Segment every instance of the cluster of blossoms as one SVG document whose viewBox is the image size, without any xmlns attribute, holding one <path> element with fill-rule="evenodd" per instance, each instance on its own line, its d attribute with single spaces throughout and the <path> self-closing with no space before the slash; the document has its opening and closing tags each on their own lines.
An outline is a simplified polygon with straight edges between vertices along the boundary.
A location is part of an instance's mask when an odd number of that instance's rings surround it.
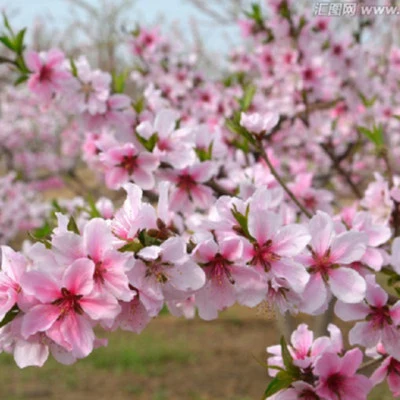
<svg viewBox="0 0 400 400">
<path fill-rule="evenodd" d="M 337 400 L 366 399 L 372 387 L 386 379 L 394 396 L 400 395 L 400 311 L 398 302 L 400 275 L 400 198 L 398 111 L 399 104 L 400 50 L 394 47 L 387 53 L 361 44 L 353 33 L 345 31 L 340 42 L 327 19 L 296 13 L 289 0 L 269 0 L 270 16 L 267 20 L 256 4 L 240 24 L 252 47 L 233 51 L 227 77 L 213 80 L 197 69 L 196 55 L 185 53 L 154 30 L 139 28 L 128 43 L 137 63 L 129 78 L 137 88 L 134 98 L 124 92 L 125 77 L 92 68 L 84 56 L 72 61 L 56 48 L 45 52 L 21 51 L 12 32 L 8 41 L 19 57 L 15 64 L 28 88 L 6 90 L 1 100 L 0 140 L 6 168 L 19 173 L 18 181 L 10 174 L 0 180 L 0 241 L 5 244 L 21 229 L 31 229 L 46 224 L 19 252 L 3 245 L 0 275 L 0 351 L 12 353 L 19 367 L 44 364 L 50 353 L 61 363 L 70 364 L 107 343 L 93 333 L 96 325 L 108 330 L 122 329 L 140 333 L 165 305 L 173 315 L 211 320 L 236 303 L 252 308 L 266 301 L 282 313 L 320 315 L 333 311 L 342 321 L 354 321 L 349 334 L 350 351 L 344 349 L 339 328 L 329 325 L 330 336 L 316 339 L 304 324 L 292 334 L 291 343 L 269 348 L 271 381 L 264 397 L 279 399 Z M 106 198 L 58 200 L 43 218 L 47 206 L 38 207 L 32 191 L 61 186 L 66 176 L 73 181 L 79 158 L 110 191 L 124 189 L 127 197 L 119 210 Z M 369 379 L 361 373 L 364 354 L 379 366 Z M 376 275 L 389 277 L 386 285 L 378 285 Z"/>
<path fill-rule="evenodd" d="M 328 399 L 365 399 L 372 388 L 372 382 L 365 376 L 357 373 L 363 358 L 362 352 L 357 348 L 348 351 L 344 351 L 342 336 L 339 328 L 332 324 L 328 326 L 330 337 L 325 336 L 314 339 L 313 332 L 308 329 L 307 325 L 301 323 L 291 336 L 291 343 L 287 346 L 271 346 L 266 349 L 272 355 L 269 359 L 270 365 L 269 374 L 274 377 L 285 372 L 285 368 L 290 370 L 294 379 L 291 388 L 283 390 L 269 398 L 276 400 L 305 399 L 309 400 Z"/>
</svg>

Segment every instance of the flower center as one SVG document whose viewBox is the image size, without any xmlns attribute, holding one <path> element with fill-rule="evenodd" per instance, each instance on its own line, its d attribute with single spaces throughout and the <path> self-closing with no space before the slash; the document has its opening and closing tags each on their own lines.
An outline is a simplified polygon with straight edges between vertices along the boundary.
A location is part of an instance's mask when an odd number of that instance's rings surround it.
<svg viewBox="0 0 400 400">
<path fill-rule="evenodd" d="M 196 186 L 196 183 L 192 177 L 193 176 L 187 175 L 189 174 L 186 174 L 179 176 L 179 180 L 177 184 L 177 186 L 189 192 Z"/>
<path fill-rule="evenodd" d="M 132 174 L 133 172 L 137 167 L 137 156 L 124 156 L 122 161 L 120 165 L 123 169 L 127 170 L 129 174 Z"/>
<path fill-rule="evenodd" d="M 84 296 L 71 293 L 67 288 L 62 288 L 61 293 L 62 297 L 54 301 L 52 304 L 58 306 L 60 309 L 60 315 L 57 319 L 61 319 L 64 317 L 70 312 L 74 312 L 78 314 L 83 314 L 83 311 L 79 303 L 80 299 Z"/>
<path fill-rule="evenodd" d="M 47 81 L 51 81 L 52 75 L 52 69 L 46 65 L 43 65 L 40 70 L 39 77 L 39 81 L 42 82 Z"/>
<path fill-rule="evenodd" d="M 280 260 L 280 256 L 276 254 L 272 251 L 272 242 L 273 241 L 269 240 L 261 246 L 258 243 L 254 244 L 253 257 L 249 264 L 256 265 L 261 265 L 267 273 L 271 268 L 273 262 Z"/>
<path fill-rule="evenodd" d="M 390 314 L 389 308 L 388 306 L 378 307 L 374 307 L 370 306 L 372 312 L 366 317 L 366 320 L 372 322 L 372 326 L 377 329 L 382 329 L 386 326 L 392 324 L 392 320 Z"/>
<path fill-rule="evenodd" d="M 95 269 L 93 278 L 96 283 L 104 284 L 105 280 L 104 276 L 106 272 L 106 269 L 101 261 L 95 263 Z"/>
<path fill-rule="evenodd" d="M 326 382 L 327 386 L 329 390 L 336 394 L 339 394 L 342 390 L 345 379 L 345 377 L 339 373 L 335 373 L 328 378 Z"/>
<path fill-rule="evenodd" d="M 212 280 L 215 280 L 222 287 L 225 278 L 227 278 L 231 284 L 235 284 L 235 281 L 231 274 L 230 267 L 231 262 L 225 259 L 221 254 L 217 253 L 212 261 L 206 265 L 209 276 Z"/>
<path fill-rule="evenodd" d="M 325 253 L 324 255 L 319 255 L 315 253 L 312 250 L 313 264 L 310 268 L 309 271 L 311 273 L 319 273 L 322 275 L 323 279 L 327 280 L 329 277 L 329 272 L 334 266 L 334 265 L 331 260 L 330 249 L 328 249 Z"/>
</svg>

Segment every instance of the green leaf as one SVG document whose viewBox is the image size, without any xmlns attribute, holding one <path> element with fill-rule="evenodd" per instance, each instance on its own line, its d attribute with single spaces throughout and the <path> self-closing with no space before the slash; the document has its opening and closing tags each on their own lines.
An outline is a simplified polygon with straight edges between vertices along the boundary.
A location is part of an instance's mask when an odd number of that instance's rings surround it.
<svg viewBox="0 0 400 400">
<path fill-rule="evenodd" d="M 42 227 L 38 228 L 32 232 L 32 234 L 35 238 L 39 239 L 48 238 L 52 232 L 52 228 L 47 220 L 44 225 Z"/>
<path fill-rule="evenodd" d="M 2 43 L 8 48 L 13 51 L 15 51 L 15 45 L 9 37 L 5 36 L 1 36 L 0 38 L 0 42 Z"/>
<path fill-rule="evenodd" d="M 378 147 L 380 147 L 384 146 L 384 140 L 383 129 L 382 125 L 374 125 L 371 131 L 370 129 L 360 126 L 357 127 L 358 132 L 364 135 Z"/>
<path fill-rule="evenodd" d="M 54 198 L 51 202 L 51 204 L 55 212 L 65 213 L 68 211 L 65 208 L 61 207 L 57 200 L 55 199 Z"/>
<path fill-rule="evenodd" d="M 245 128 L 241 126 L 239 122 L 233 119 L 226 119 L 225 124 L 226 128 L 231 131 L 231 132 L 241 136 L 242 137 L 250 143 L 255 145 L 256 143 L 255 139 Z"/>
<path fill-rule="evenodd" d="M 158 139 L 158 135 L 159 134 L 155 133 L 148 139 L 146 139 L 142 137 L 137 133 L 136 132 L 136 136 L 140 143 L 150 152 L 152 152 L 157 143 Z"/>
<path fill-rule="evenodd" d="M 8 18 L 5 12 L 3 12 L 3 23 L 4 25 L 11 35 L 13 37 L 15 36 L 12 28 L 10 23 L 9 22 Z"/>
<path fill-rule="evenodd" d="M 8 311 L 4 317 L 0 322 L 0 328 L 4 327 L 4 326 L 12 321 L 18 314 L 20 310 L 19 309 L 17 305 L 15 305 L 12 309 Z"/>
<path fill-rule="evenodd" d="M 245 12 L 246 15 L 250 18 L 254 20 L 258 25 L 262 25 L 263 23 L 263 19 L 261 6 L 260 5 L 256 3 L 252 3 L 251 7 L 252 7 L 251 11 L 249 12 Z"/>
<path fill-rule="evenodd" d="M 282 336 L 280 342 L 282 357 L 286 371 L 294 380 L 299 379 L 301 374 L 299 367 L 295 366 L 293 362 L 293 358 L 290 352 L 284 336 Z"/>
<path fill-rule="evenodd" d="M 21 75 L 20 77 L 15 80 L 14 85 L 15 86 L 17 86 L 23 83 L 28 80 L 29 76 L 27 75 Z"/>
<path fill-rule="evenodd" d="M 18 32 L 18 33 L 15 39 L 15 49 L 17 53 L 22 54 L 23 51 L 25 47 L 24 44 L 24 39 L 26 32 L 27 28 L 25 28 Z"/>
<path fill-rule="evenodd" d="M 232 210 L 231 208 L 231 212 L 233 216 L 238 223 L 243 232 L 248 238 L 252 238 L 250 232 L 249 234 L 248 225 L 248 217 L 250 209 L 249 206 L 247 206 L 245 215 L 241 214 L 237 209 L 235 205 L 234 205 Z"/>
<path fill-rule="evenodd" d="M 240 105 L 242 111 L 246 112 L 249 108 L 251 105 L 253 99 L 256 92 L 256 86 L 252 85 L 250 85 L 245 88 L 243 96 L 239 101 L 239 105 Z"/>
<path fill-rule="evenodd" d="M 134 110 L 139 114 L 144 110 L 145 106 L 145 99 L 143 96 L 139 98 L 133 105 Z"/>
<path fill-rule="evenodd" d="M 71 71 L 73 76 L 76 77 L 78 76 L 78 72 L 77 67 L 74 60 L 71 57 L 70 61 Z"/>
<path fill-rule="evenodd" d="M 113 74 L 113 89 L 115 93 L 123 93 L 125 89 L 126 79 L 128 75 L 127 71 L 125 71 L 120 74 Z"/>
<path fill-rule="evenodd" d="M 144 247 L 155 245 L 160 245 L 162 242 L 158 239 L 154 238 L 147 234 L 146 229 L 145 231 L 144 229 L 140 231 L 138 235 L 138 238 L 140 242 L 143 246 Z"/>
<path fill-rule="evenodd" d="M 26 74 L 30 73 L 30 71 L 27 67 L 25 63 L 25 61 L 21 54 L 18 54 L 18 55 L 15 61 L 16 66 L 17 66 L 21 73 Z"/>
<path fill-rule="evenodd" d="M 284 18 L 288 20 L 290 20 L 291 16 L 291 13 L 288 4 L 286 0 L 283 0 L 280 5 L 279 8 L 279 14 Z"/>
<path fill-rule="evenodd" d="M 370 99 L 367 98 L 363 93 L 359 92 L 359 96 L 363 104 L 366 108 L 368 108 L 372 107 L 377 99 L 377 96 L 374 96 Z"/>
<path fill-rule="evenodd" d="M 136 253 L 141 250 L 144 246 L 143 245 L 140 241 L 136 240 L 133 241 L 128 243 L 119 249 L 120 252 L 131 252 Z"/>
<path fill-rule="evenodd" d="M 280 371 L 276 376 L 269 384 L 266 390 L 265 390 L 263 399 L 270 397 L 280 391 L 287 388 L 295 381 L 291 375 L 288 372 L 284 371 Z"/>
<path fill-rule="evenodd" d="M 201 148 L 196 148 L 195 151 L 200 161 L 203 162 L 209 160 L 213 159 L 212 158 L 213 142 L 211 142 L 208 148 L 208 149 Z"/>
<path fill-rule="evenodd" d="M 288 348 L 285 338 L 282 336 L 280 341 L 282 356 L 285 367 L 289 370 L 292 369 L 293 365 L 293 359 Z"/>
<path fill-rule="evenodd" d="M 73 216 L 71 216 L 68 223 L 67 228 L 70 231 L 75 233 L 79 235 L 80 234 L 79 229 L 75 220 Z"/>
<path fill-rule="evenodd" d="M 89 206 L 89 213 L 91 218 L 98 218 L 102 217 L 101 213 L 100 213 L 95 204 L 95 202 L 92 196 L 90 194 L 87 198 L 87 202 Z"/>
<path fill-rule="evenodd" d="M 28 236 L 33 240 L 36 242 L 39 242 L 43 244 L 47 249 L 51 249 L 52 246 L 49 240 L 45 238 L 38 238 L 34 236 L 35 235 L 30 232 L 28 232 Z"/>
</svg>

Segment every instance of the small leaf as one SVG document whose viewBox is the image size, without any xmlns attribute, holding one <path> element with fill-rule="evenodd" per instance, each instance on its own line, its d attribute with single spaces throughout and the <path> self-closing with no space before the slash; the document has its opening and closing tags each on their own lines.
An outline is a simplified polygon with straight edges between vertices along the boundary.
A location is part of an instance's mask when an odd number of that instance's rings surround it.
<svg viewBox="0 0 400 400">
<path fill-rule="evenodd" d="M 10 33 L 12 37 L 14 37 L 14 33 L 12 28 L 10 24 L 7 16 L 5 12 L 3 12 L 3 23 L 6 28 Z"/>
<path fill-rule="evenodd" d="M 246 15 L 250 18 L 254 20 L 258 25 L 262 25 L 263 23 L 263 19 L 261 7 L 259 4 L 255 3 L 254 3 L 251 5 L 252 9 L 250 12 L 245 12 Z"/>
<path fill-rule="evenodd" d="M 99 211 L 96 206 L 95 202 L 92 196 L 90 194 L 87 199 L 87 202 L 89 206 L 89 211 L 91 219 L 92 218 L 98 218 L 102 217 L 101 213 Z"/>
<path fill-rule="evenodd" d="M 241 136 L 250 143 L 252 144 L 256 144 L 256 142 L 253 136 L 245 128 L 241 126 L 239 122 L 238 122 L 233 119 L 228 119 L 225 121 L 225 125 L 229 131 L 230 130 L 233 133 L 237 134 Z"/>
<path fill-rule="evenodd" d="M 253 99 L 256 92 L 256 86 L 252 85 L 250 85 L 245 88 L 244 93 L 242 99 L 239 100 L 239 104 L 241 108 L 241 110 L 245 112 L 248 111 L 248 110 L 251 105 Z"/>
<path fill-rule="evenodd" d="M 23 51 L 25 46 L 24 45 L 24 39 L 26 32 L 27 28 L 25 28 L 18 32 L 18 33 L 15 39 L 15 49 L 17 53 L 22 54 Z"/>
<path fill-rule="evenodd" d="M 144 110 L 145 106 L 145 99 L 144 97 L 140 97 L 133 105 L 134 110 L 139 114 Z"/>
<path fill-rule="evenodd" d="M 125 89 L 126 79 L 128 75 L 126 71 L 125 71 L 120 74 L 113 74 L 113 89 L 115 93 L 123 93 Z"/>
<path fill-rule="evenodd" d="M 15 305 L 12 309 L 8 311 L 4 317 L 0 322 L 0 328 L 4 327 L 4 326 L 12 321 L 18 315 L 20 310 L 19 309 L 17 305 Z"/>
<path fill-rule="evenodd" d="M 157 143 L 158 139 L 158 135 L 159 134 L 155 133 L 148 139 L 146 139 L 142 137 L 138 134 L 136 134 L 136 136 L 140 143 L 150 152 L 152 152 Z"/>
<path fill-rule="evenodd" d="M 75 233 L 79 235 L 80 234 L 79 229 L 75 220 L 73 216 L 71 216 L 68 223 L 67 228 L 70 231 Z"/>
<path fill-rule="evenodd" d="M 245 215 L 241 214 L 237 209 L 235 205 L 234 205 L 232 210 L 231 208 L 231 212 L 234 218 L 235 218 L 246 237 L 251 238 L 251 236 L 248 229 L 248 221 L 249 207 L 247 207 Z"/>
<path fill-rule="evenodd" d="M 263 399 L 268 398 L 280 391 L 284 389 L 287 389 L 294 381 L 293 377 L 285 371 L 280 371 L 276 376 L 269 384 L 265 392 L 264 391 L 264 395 Z"/>
<path fill-rule="evenodd" d="M 378 147 L 382 147 L 384 144 L 384 140 L 383 129 L 382 125 L 374 125 L 371 131 L 370 129 L 360 126 L 357 127 L 358 132 L 364 135 Z"/>
<path fill-rule="evenodd" d="M 39 239 L 48 238 L 52 232 L 52 228 L 48 222 L 46 221 L 44 225 L 42 227 L 38 228 L 32 232 L 32 234 L 35 238 Z"/>
<path fill-rule="evenodd" d="M 8 48 L 13 51 L 15 51 L 15 45 L 11 40 L 9 37 L 5 36 L 1 36 L 0 38 L 0 42 L 2 43 Z"/>
<path fill-rule="evenodd" d="M 289 370 L 290 369 L 293 367 L 293 360 L 292 355 L 291 355 L 289 350 L 285 339 L 284 336 L 282 336 L 280 341 L 281 349 L 282 356 L 285 367 Z"/>
<path fill-rule="evenodd" d="M 196 148 L 195 151 L 200 161 L 203 162 L 209 160 L 213 159 L 212 158 L 213 142 L 211 142 L 208 148 L 209 149 L 200 148 Z"/>
<path fill-rule="evenodd" d="M 144 229 L 140 231 L 138 235 L 138 238 L 140 242 L 143 246 L 144 247 L 155 245 L 160 245 L 162 242 L 158 239 L 152 237 L 147 234 L 146 229 L 145 231 Z"/>
<path fill-rule="evenodd" d="M 363 104 L 366 108 L 368 108 L 372 107 L 377 99 L 377 96 L 374 96 L 370 99 L 367 98 L 363 93 L 359 92 L 359 96 Z"/>
<path fill-rule="evenodd" d="M 28 75 L 21 75 L 20 77 L 15 80 L 14 85 L 15 86 L 17 86 L 27 81 L 29 77 Z"/>
<path fill-rule="evenodd" d="M 78 76 L 78 72 L 77 67 L 74 60 L 71 57 L 70 62 L 71 71 L 73 76 L 76 77 Z"/>
<path fill-rule="evenodd" d="M 39 242 L 43 244 L 47 249 L 51 249 L 52 246 L 49 240 L 45 238 L 38 238 L 34 236 L 31 232 L 28 232 L 28 236 L 33 240 L 36 242 Z"/>
<path fill-rule="evenodd" d="M 141 244 L 138 240 L 134 240 L 134 241 L 128 243 L 119 249 L 120 252 L 131 252 L 136 253 L 138 252 L 144 247 L 142 243 Z"/>
</svg>

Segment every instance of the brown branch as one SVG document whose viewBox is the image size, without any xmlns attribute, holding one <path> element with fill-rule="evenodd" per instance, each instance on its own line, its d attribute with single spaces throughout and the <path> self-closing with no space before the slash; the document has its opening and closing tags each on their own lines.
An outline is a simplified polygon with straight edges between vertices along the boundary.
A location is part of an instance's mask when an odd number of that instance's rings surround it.
<svg viewBox="0 0 400 400">
<path fill-rule="evenodd" d="M 321 143 L 320 146 L 328 156 L 331 159 L 333 168 L 337 170 L 337 171 L 345 180 L 352 191 L 359 200 L 363 197 L 361 192 L 359 188 L 357 186 L 352 180 L 348 173 L 340 164 L 340 162 L 336 156 L 329 147 L 326 143 Z"/>
<path fill-rule="evenodd" d="M 220 196 L 226 195 L 227 196 L 232 196 L 235 194 L 230 191 L 226 189 L 216 182 L 217 181 L 212 180 L 204 184 L 206 185 L 212 189 Z"/>
<path fill-rule="evenodd" d="M 258 148 L 260 152 L 262 158 L 267 164 L 272 174 L 291 199 L 298 207 L 304 215 L 311 219 L 312 215 L 300 202 L 286 184 L 280 176 L 278 172 L 272 164 L 262 144 L 262 140 L 259 140 L 259 144 Z"/>
<path fill-rule="evenodd" d="M 388 357 L 386 356 L 384 356 L 382 357 L 368 361 L 364 363 L 358 368 L 357 372 L 362 372 L 369 369 L 369 368 L 378 364 L 383 361 Z"/>
</svg>

